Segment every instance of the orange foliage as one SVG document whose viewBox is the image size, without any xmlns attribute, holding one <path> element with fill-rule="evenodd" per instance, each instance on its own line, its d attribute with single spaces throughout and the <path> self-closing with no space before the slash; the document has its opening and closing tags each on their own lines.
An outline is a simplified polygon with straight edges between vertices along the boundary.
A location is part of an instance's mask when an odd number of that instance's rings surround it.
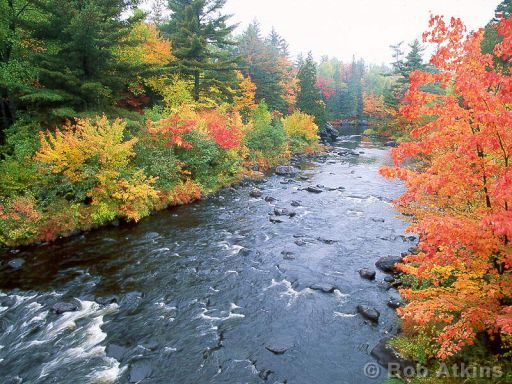
<svg viewBox="0 0 512 384">
<path fill-rule="evenodd" d="M 511 168 L 512 140 L 512 80 L 510 75 L 494 68 L 493 55 L 481 53 L 484 30 L 468 33 L 461 21 L 453 18 L 448 24 L 441 16 L 431 17 L 430 31 L 424 34 L 425 41 L 437 44 L 439 49 L 430 62 L 440 69 L 439 73 L 413 72 L 410 77 L 411 83 L 400 112 L 403 116 L 415 122 L 416 126 L 411 133 L 413 139 L 392 151 L 396 167 L 381 170 L 385 176 L 402 178 L 408 191 L 395 202 L 404 213 L 414 215 L 409 230 L 420 234 L 419 254 L 407 256 L 400 268 L 418 281 L 423 288 L 405 288 L 400 291 L 409 304 L 398 312 L 406 323 L 420 325 L 435 323 L 440 327 L 438 357 L 443 359 L 458 353 L 465 345 L 472 345 L 480 332 L 510 334 L 512 330 L 512 248 L 510 244 L 512 237 L 512 172 Z M 501 22 L 497 29 L 504 39 L 496 48 L 495 54 L 508 59 L 512 53 L 511 19 Z M 440 95 L 427 92 L 424 85 L 437 84 L 446 92 Z M 403 161 L 412 158 L 416 160 L 415 167 L 403 167 Z"/>
<path fill-rule="evenodd" d="M 364 93 L 363 98 L 363 103 L 364 113 L 372 117 L 379 118 L 383 118 L 389 115 L 389 111 L 386 109 L 384 101 L 384 95 L 377 95 L 370 93 Z"/>
</svg>

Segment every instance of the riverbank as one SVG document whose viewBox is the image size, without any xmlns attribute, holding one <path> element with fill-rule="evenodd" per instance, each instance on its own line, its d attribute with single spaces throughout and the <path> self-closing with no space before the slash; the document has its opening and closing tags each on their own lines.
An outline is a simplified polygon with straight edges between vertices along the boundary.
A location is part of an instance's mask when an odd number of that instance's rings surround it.
<svg viewBox="0 0 512 384">
<path fill-rule="evenodd" d="M 86 376 L 93 382 L 167 381 L 206 383 L 268 381 L 273 382 L 370 384 L 383 381 L 387 375 L 383 368 L 376 378 L 365 376 L 364 365 L 376 362 L 370 353 L 382 338 L 396 333 L 396 314 L 386 303 L 398 294 L 375 264 L 380 257 L 404 253 L 415 243 L 404 236 L 405 223 L 398 220 L 390 201 L 404 191 L 399 182 L 388 182 L 378 175 L 379 166 L 389 163 L 388 150 L 377 140 L 364 138 L 355 129 L 342 137 L 322 156 L 296 160 L 297 173 L 288 176 L 270 175 L 258 183 L 249 182 L 212 194 L 196 203 L 158 212 L 134 225 L 106 228 L 13 255 L 26 261 L 19 270 L 0 270 L 1 305 L 0 320 L 9 318 L 13 328 L 0 335 L 0 357 L 4 371 L 28 381 L 72 383 Z M 362 316 L 357 306 L 371 307 L 380 313 L 376 322 Z M 74 303 L 80 304 L 73 311 L 58 314 L 51 308 L 58 303 Z M 365 268 L 376 270 L 375 281 L 362 278 L 359 271 Z M 94 351 L 94 357 L 83 353 L 74 354 L 77 350 Z M 71 322 L 76 326 L 72 329 L 57 325 Z"/>
</svg>

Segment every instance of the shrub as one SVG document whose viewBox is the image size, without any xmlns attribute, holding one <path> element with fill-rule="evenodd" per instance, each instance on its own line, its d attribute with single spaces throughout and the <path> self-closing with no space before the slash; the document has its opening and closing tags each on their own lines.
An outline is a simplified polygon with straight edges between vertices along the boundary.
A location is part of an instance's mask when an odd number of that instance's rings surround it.
<svg viewBox="0 0 512 384">
<path fill-rule="evenodd" d="M 314 116 L 297 111 L 282 119 L 285 132 L 288 137 L 293 152 L 301 152 L 313 147 L 317 143 L 319 138 L 318 133 L 318 127 L 315 123 Z"/>
</svg>

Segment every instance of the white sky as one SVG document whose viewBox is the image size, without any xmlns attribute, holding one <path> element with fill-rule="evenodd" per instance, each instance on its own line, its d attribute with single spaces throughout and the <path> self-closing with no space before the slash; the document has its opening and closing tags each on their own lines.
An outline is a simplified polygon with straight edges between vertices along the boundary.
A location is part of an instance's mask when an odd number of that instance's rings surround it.
<svg viewBox="0 0 512 384">
<path fill-rule="evenodd" d="M 301 52 L 306 53 L 311 50 L 317 58 L 323 55 L 335 56 L 347 62 L 351 60 L 353 54 L 375 64 L 391 62 L 389 45 L 402 41 L 410 42 L 421 35 L 427 27 L 430 13 L 460 17 L 470 29 L 477 29 L 484 26 L 494 15 L 494 10 L 501 0 L 228 0 L 224 12 L 232 14 L 231 22 L 240 23 L 239 31 L 243 30 L 253 19 L 258 19 L 264 33 L 269 32 L 272 26 L 289 42 L 291 54 L 295 55 Z"/>
</svg>

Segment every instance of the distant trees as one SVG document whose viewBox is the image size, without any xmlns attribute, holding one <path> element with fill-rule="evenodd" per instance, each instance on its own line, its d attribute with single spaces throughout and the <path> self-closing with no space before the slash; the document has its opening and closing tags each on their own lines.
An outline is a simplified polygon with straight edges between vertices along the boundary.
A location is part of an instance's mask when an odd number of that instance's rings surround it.
<svg viewBox="0 0 512 384">
<path fill-rule="evenodd" d="M 300 90 L 297 96 L 297 100 L 296 105 L 299 110 L 308 114 L 315 116 L 315 124 L 321 128 L 326 124 L 325 104 L 322 99 L 322 95 L 320 90 L 317 86 L 317 66 L 314 60 L 311 51 L 299 69 L 297 76 L 299 80 Z"/>
</svg>

